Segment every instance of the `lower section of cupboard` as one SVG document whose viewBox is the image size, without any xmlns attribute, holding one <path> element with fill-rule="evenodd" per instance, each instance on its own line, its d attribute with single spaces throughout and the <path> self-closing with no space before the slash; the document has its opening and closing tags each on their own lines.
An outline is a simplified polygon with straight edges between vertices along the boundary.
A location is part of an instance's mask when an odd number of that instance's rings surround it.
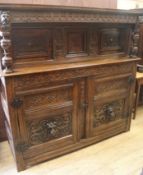
<svg viewBox="0 0 143 175">
<path fill-rule="evenodd" d="M 2 84 L 2 92 L 1 94 L 2 106 L 5 113 L 5 121 L 8 138 L 16 163 L 18 171 L 22 171 L 31 166 L 36 164 L 71 152 L 103 140 L 129 130 L 131 121 L 132 102 L 135 83 L 135 76 L 136 64 L 128 62 L 130 63 L 122 63 L 118 64 L 87 67 L 70 70 L 65 69 L 56 71 L 33 74 L 29 74 L 18 76 L 5 78 L 1 78 Z"/>
<path fill-rule="evenodd" d="M 72 152 L 81 148 L 83 148 L 87 146 L 91 145 L 98 142 L 110 137 L 114 136 L 121 133 L 128 131 L 129 129 L 127 126 L 127 121 L 123 120 L 120 120 L 116 122 L 116 125 L 114 122 L 114 126 L 110 125 L 109 127 L 102 131 L 98 132 L 96 136 L 89 138 L 85 139 L 81 139 L 79 142 L 63 147 L 65 146 L 60 145 L 58 149 L 53 150 L 45 152 L 46 151 L 40 152 L 36 152 L 34 156 L 31 157 L 31 155 L 26 153 L 26 151 L 24 155 L 23 156 L 25 167 L 20 168 L 19 170 L 23 170 L 31 166 L 44 161 L 49 160 L 56 157 Z"/>
</svg>

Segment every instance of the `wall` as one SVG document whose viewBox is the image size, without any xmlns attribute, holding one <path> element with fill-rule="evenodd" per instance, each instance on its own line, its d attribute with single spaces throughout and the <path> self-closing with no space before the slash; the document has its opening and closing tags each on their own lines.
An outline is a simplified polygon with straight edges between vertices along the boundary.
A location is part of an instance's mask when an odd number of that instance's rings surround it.
<svg viewBox="0 0 143 175">
<path fill-rule="evenodd" d="M 120 9 L 132 9 L 139 8 L 143 8 L 143 0 L 118 0 L 117 4 L 117 8 Z"/>
<path fill-rule="evenodd" d="M 92 7 L 105 8 L 117 8 L 117 0 L 21 0 L 23 1 L 19 0 L 0 0 L 0 3 L 11 3 L 28 4 L 36 4 L 53 5 L 58 5 L 75 6 Z"/>
</svg>

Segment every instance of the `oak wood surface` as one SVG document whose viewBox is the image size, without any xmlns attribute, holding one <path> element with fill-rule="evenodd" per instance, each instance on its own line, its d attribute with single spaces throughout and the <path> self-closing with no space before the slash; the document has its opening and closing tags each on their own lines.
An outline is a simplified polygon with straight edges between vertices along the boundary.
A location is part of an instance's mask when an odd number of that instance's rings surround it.
<svg viewBox="0 0 143 175">
<path fill-rule="evenodd" d="M 57 174 L 62 175 L 66 175 L 70 173 L 73 174 L 78 174 L 85 175 L 94 174 L 105 175 L 103 174 L 109 175 L 113 174 L 118 175 L 137 175 L 141 174 L 142 170 L 143 154 L 143 141 L 142 143 L 143 137 L 142 133 L 143 127 L 142 128 L 143 118 L 143 110 L 142 106 L 137 109 L 137 116 L 136 120 L 132 120 L 132 124 L 130 132 L 124 133 L 101 142 L 97 144 L 92 145 L 80 150 L 60 157 L 40 164 L 32 167 L 20 173 L 22 175 L 26 175 L 29 174 L 33 175 L 37 174 L 38 175 L 42 174 L 57 175 Z M 7 175 L 12 174 L 19 175 L 15 168 L 15 162 L 13 158 L 9 147 L 8 142 L 0 142 L 0 153 L 1 157 L 0 161 L 1 169 L 1 175 Z"/>
<path fill-rule="evenodd" d="M 5 114 L 5 123 L 8 140 L 16 162 L 17 170 L 21 171 L 33 165 L 79 149 L 123 132 L 127 132 L 130 128 L 133 98 L 135 84 L 136 68 L 136 64 L 140 60 L 137 56 L 138 32 L 134 28 L 137 21 L 138 13 L 132 12 L 109 10 L 104 9 L 65 7 L 21 5 L 11 6 L 1 4 L 0 9 L 2 10 L 0 18 L 1 20 L 1 65 L 1 97 L 2 107 Z"/>
<path fill-rule="evenodd" d="M 4 116 L 1 103 L 0 101 L 0 142 L 6 140 L 7 140 L 5 128 L 4 123 L 4 118 L 3 114 Z"/>
</svg>

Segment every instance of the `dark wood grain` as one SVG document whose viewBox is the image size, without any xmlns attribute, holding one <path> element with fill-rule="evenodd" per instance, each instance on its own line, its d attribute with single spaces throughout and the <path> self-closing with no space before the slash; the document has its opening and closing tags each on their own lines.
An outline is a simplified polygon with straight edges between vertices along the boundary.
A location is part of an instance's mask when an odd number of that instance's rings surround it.
<svg viewBox="0 0 143 175">
<path fill-rule="evenodd" d="M 136 39 L 139 35 L 136 29 L 136 24 L 138 13 L 112 10 L 105 10 L 90 8 L 84 8 L 40 6 L 13 6 L 1 5 L 2 14 L 6 13 L 5 20 L 1 14 L 2 41 L 6 44 L 1 45 L 0 56 L 5 63 L 1 62 L 1 99 L 6 129 L 9 142 L 16 161 L 17 171 L 22 171 L 30 166 L 38 163 L 84 147 L 129 130 L 130 128 L 133 96 L 134 92 L 136 68 L 136 63 L 140 60 L 135 53 L 135 49 L 137 49 L 138 40 Z M 5 51 L 8 48 L 12 49 L 8 53 L 11 53 L 10 62 Z M 7 38 L 7 23 L 10 28 Z M 5 42 L 5 38 L 12 43 Z M 8 69 L 12 71 L 4 71 Z"/>
<path fill-rule="evenodd" d="M 0 142 L 3 141 L 7 140 L 6 132 L 4 122 L 4 115 L 1 103 L 0 101 Z"/>
</svg>

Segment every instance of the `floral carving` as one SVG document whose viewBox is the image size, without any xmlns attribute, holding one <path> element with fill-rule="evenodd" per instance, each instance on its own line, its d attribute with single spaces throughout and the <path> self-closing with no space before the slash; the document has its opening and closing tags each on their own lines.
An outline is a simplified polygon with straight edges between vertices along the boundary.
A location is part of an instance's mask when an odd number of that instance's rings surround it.
<svg viewBox="0 0 143 175">
<path fill-rule="evenodd" d="M 99 127 L 101 125 L 117 120 L 121 118 L 122 117 L 123 117 L 124 104 L 124 100 L 122 99 L 123 100 L 115 101 L 110 103 L 97 106 L 95 106 L 94 115 L 94 127 Z"/>
<path fill-rule="evenodd" d="M 30 144 L 33 145 L 42 143 L 48 141 L 58 138 L 66 136 L 70 134 L 71 134 L 71 125 L 72 127 L 71 120 L 71 113 L 65 113 L 65 114 L 57 116 L 48 117 L 48 118 L 42 120 L 28 121 L 27 120 L 27 124 L 29 135 Z"/>
</svg>

